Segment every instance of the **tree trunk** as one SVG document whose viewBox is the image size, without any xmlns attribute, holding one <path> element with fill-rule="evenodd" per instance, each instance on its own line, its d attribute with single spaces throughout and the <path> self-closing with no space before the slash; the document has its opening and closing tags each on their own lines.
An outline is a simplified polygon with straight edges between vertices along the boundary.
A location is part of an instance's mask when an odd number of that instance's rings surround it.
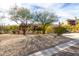
<svg viewBox="0 0 79 59">
<path fill-rule="evenodd" d="M 24 21 L 20 21 L 22 22 L 21 26 L 23 35 L 27 34 L 26 33 L 27 22 L 27 20 L 25 24 Z"/>
<path fill-rule="evenodd" d="M 17 34 L 20 34 L 20 30 L 17 30 Z"/>
<path fill-rule="evenodd" d="M 43 28 L 43 33 L 44 35 L 46 30 L 45 27 L 46 25 L 44 23 Z"/>
<path fill-rule="evenodd" d="M 17 34 L 16 33 L 13 29 L 12 33 L 13 31 L 13 34 Z"/>
<path fill-rule="evenodd" d="M 23 33 L 24 36 L 26 34 L 26 30 L 24 29 L 22 29 Z"/>
<path fill-rule="evenodd" d="M 45 34 L 45 30 L 43 30 L 43 34 Z"/>
</svg>

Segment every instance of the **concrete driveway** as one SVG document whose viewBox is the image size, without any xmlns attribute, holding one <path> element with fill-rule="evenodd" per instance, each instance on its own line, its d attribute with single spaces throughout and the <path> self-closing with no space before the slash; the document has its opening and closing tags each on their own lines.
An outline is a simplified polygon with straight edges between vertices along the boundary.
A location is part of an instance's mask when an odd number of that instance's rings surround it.
<svg viewBox="0 0 79 59">
<path fill-rule="evenodd" d="M 79 39 L 79 33 L 65 33 L 67 34 L 63 34 L 62 36 L 74 39 Z"/>
</svg>

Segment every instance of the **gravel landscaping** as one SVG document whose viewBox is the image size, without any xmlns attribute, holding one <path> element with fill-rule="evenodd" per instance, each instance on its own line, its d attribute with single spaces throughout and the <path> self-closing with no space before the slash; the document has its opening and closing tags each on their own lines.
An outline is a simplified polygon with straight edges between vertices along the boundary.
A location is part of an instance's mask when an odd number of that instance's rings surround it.
<svg viewBox="0 0 79 59">
<path fill-rule="evenodd" d="M 44 34 L 32 35 L 25 35 L 27 36 L 19 35 L 14 35 L 6 34 L 4 35 L 0 35 L 0 56 L 25 56 L 38 51 L 41 50 L 48 48 L 53 47 L 59 44 L 70 41 L 71 40 L 73 40 L 68 38 L 65 37 L 59 36 L 57 36 L 56 38 L 54 34 L 46 34 L 42 35 Z"/>
</svg>

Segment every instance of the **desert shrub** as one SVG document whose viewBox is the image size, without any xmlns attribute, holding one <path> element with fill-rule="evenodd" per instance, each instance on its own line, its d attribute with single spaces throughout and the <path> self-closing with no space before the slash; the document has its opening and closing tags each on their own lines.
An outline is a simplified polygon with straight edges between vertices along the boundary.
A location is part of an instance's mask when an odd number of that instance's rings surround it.
<svg viewBox="0 0 79 59">
<path fill-rule="evenodd" d="M 48 26 L 45 31 L 46 33 L 50 33 L 53 32 L 53 27 L 52 26 Z"/>
<path fill-rule="evenodd" d="M 73 27 L 74 26 L 68 25 L 63 26 L 70 32 L 72 31 Z"/>
<path fill-rule="evenodd" d="M 76 32 L 79 32 L 79 24 L 77 24 L 76 27 Z"/>
<path fill-rule="evenodd" d="M 37 31 L 37 33 L 43 33 L 43 34 L 52 32 L 53 31 L 52 26 L 53 25 L 44 25 L 46 26 L 42 25 L 37 25 L 39 26 L 33 27 L 32 28 L 33 33 L 35 31 Z M 35 28 L 35 29 L 34 30 L 34 28 Z"/>
<path fill-rule="evenodd" d="M 41 25 L 41 30 L 43 34 L 51 32 L 52 31 L 52 25 L 48 24 L 44 25 Z M 51 31 L 50 31 L 50 30 L 51 30 Z"/>
<path fill-rule="evenodd" d="M 31 27 L 28 27 L 28 30 L 34 32 L 32 33 L 36 32 L 39 33 L 43 33 L 44 30 L 46 32 L 44 33 L 49 33 L 53 31 L 52 26 L 53 25 L 46 25 L 44 28 L 43 25 L 37 25 L 35 26 L 31 25 Z"/>
<path fill-rule="evenodd" d="M 8 25 L 10 26 L 5 26 L 4 28 L 4 32 L 7 33 L 11 32 L 9 31 L 13 31 L 19 28 L 17 27 L 19 26 L 14 25 Z"/>
<path fill-rule="evenodd" d="M 56 27 L 54 29 L 54 33 L 57 33 L 55 34 L 60 35 L 67 32 L 67 29 L 61 26 Z"/>
<path fill-rule="evenodd" d="M 30 30 L 34 33 L 41 33 L 42 28 L 41 27 L 40 25 L 31 25 Z"/>
<path fill-rule="evenodd" d="M 64 27 L 70 32 L 79 32 L 79 24 L 77 24 L 73 26 L 71 25 L 65 25 Z"/>
<path fill-rule="evenodd" d="M 3 32 L 4 27 L 2 26 L 0 26 L 0 34 L 4 33 Z"/>
<path fill-rule="evenodd" d="M 9 33 L 14 33 L 12 34 L 20 32 L 19 31 L 19 26 L 15 25 L 10 25 L 6 26 L 0 26 L 0 34 L 6 33 L 4 34 Z"/>
<path fill-rule="evenodd" d="M 13 26 L 9 26 L 9 30 L 14 30 L 18 29 L 18 26 L 14 25 Z"/>
</svg>

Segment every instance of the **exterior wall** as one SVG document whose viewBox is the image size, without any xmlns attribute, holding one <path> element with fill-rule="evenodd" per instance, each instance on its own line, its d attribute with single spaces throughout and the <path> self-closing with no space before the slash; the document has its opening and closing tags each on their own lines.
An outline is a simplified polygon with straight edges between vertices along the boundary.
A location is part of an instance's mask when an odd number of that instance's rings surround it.
<svg viewBox="0 0 79 59">
<path fill-rule="evenodd" d="M 76 20 L 66 20 L 61 23 L 63 25 L 68 25 L 68 24 L 72 25 L 76 25 L 77 24 Z"/>
<path fill-rule="evenodd" d="M 68 24 L 67 20 L 66 20 L 61 23 L 63 26 Z"/>
</svg>

